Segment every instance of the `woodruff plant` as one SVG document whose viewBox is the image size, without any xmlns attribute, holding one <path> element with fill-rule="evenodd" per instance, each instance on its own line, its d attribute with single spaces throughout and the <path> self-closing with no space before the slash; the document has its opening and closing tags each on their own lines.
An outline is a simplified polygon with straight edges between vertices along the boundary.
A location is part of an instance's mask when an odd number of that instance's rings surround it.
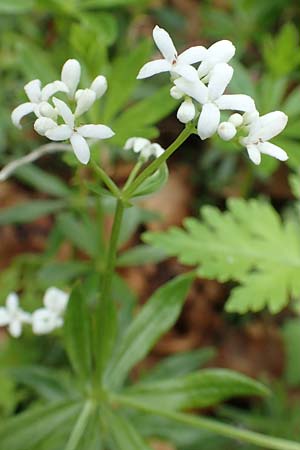
<svg viewBox="0 0 300 450">
<path fill-rule="evenodd" d="M 80 63 L 73 59 L 67 61 L 62 68 L 61 79 L 42 87 L 40 80 L 33 80 L 24 87 L 29 101 L 17 107 L 12 114 L 13 123 L 19 127 L 23 116 L 32 113 L 36 116 L 34 130 L 54 142 L 70 140 L 71 149 L 81 164 L 90 164 L 102 180 L 107 190 L 95 189 L 99 195 L 108 194 L 115 200 L 114 221 L 106 254 L 105 267 L 101 277 L 101 287 L 96 304 L 90 305 L 86 299 L 85 284 L 76 284 L 70 295 L 53 287 L 48 289 L 43 300 L 45 306 L 30 314 L 20 308 L 16 294 L 10 294 L 5 307 L 0 308 L 0 326 L 6 326 L 13 337 L 20 337 L 23 324 L 31 324 L 35 334 L 45 334 L 61 328 L 64 343 L 73 371 L 67 383 L 57 373 L 45 368 L 27 368 L 27 376 L 40 392 L 55 392 L 55 400 L 31 408 L 0 425 L 0 446 L 6 450 L 102 449 L 139 450 L 151 448 L 150 438 L 153 434 L 153 418 L 158 415 L 163 423 L 177 423 L 177 427 L 183 426 L 211 432 L 266 448 L 288 450 L 300 450 L 300 444 L 250 431 L 191 413 L 185 410 L 210 406 L 234 396 L 267 395 L 269 391 L 258 382 L 229 370 L 211 369 L 192 371 L 203 362 L 203 354 L 178 355 L 162 363 L 133 385 L 128 376 L 132 368 L 147 355 L 155 343 L 177 320 L 192 282 L 197 274 L 194 270 L 170 281 L 156 291 L 127 326 L 119 329 L 121 308 L 117 308 L 112 295 L 119 238 L 124 212 L 138 197 L 151 194 L 160 188 L 167 179 L 166 161 L 191 134 L 198 134 L 202 140 L 210 137 L 217 132 L 223 140 L 235 139 L 246 147 L 250 158 L 254 163 L 259 164 L 261 152 L 283 160 L 287 159 L 286 152 L 268 141 L 283 130 L 287 122 L 287 116 L 279 111 L 260 116 L 251 97 L 242 94 L 228 95 L 224 92 L 233 74 L 233 69 L 228 63 L 236 50 L 230 41 L 217 42 L 207 49 L 201 46 L 193 47 L 178 55 L 170 37 L 165 30 L 155 26 L 153 38 L 164 58 L 144 64 L 138 75 L 139 80 L 161 72 L 169 72 L 171 79 L 171 96 L 182 101 L 177 113 L 178 118 L 186 127 L 165 151 L 160 145 L 142 137 L 131 137 L 124 145 L 124 149 L 139 154 L 138 159 L 124 186 L 120 189 L 104 170 L 91 158 L 88 140 L 107 139 L 115 135 L 110 126 L 101 124 L 81 124 L 82 117 L 107 90 L 107 80 L 100 74 L 87 89 L 78 89 L 81 71 Z M 50 149 L 40 150 L 11 163 L 0 172 L 0 179 L 5 179 L 20 166 L 39 157 Z M 234 111 L 224 122 L 220 120 L 222 110 Z M 156 429 L 155 436 L 161 436 L 160 430 Z M 192 65 L 200 63 L 198 70 Z M 70 148 L 64 144 L 62 150 Z M 180 254 L 180 248 L 173 253 Z"/>
</svg>

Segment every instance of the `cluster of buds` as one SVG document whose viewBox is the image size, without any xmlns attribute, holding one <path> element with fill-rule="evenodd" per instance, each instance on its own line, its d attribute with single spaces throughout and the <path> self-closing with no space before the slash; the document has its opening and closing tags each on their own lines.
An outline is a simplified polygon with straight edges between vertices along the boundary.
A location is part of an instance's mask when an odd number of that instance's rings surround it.
<svg viewBox="0 0 300 450">
<path fill-rule="evenodd" d="M 79 126 L 77 124 L 79 118 L 91 108 L 96 100 L 103 96 L 107 89 L 107 81 L 105 77 L 101 75 L 97 76 L 88 89 L 77 89 L 80 81 L 81 73 L 81 67 L 79 62 L 74 59 L 68 59 L 62 68 L 61 75 L 61 80 L 57 80 L 46 85 L 42 89 L 41 81 L 37 79 L 32 81 L 25 85 L 24 89 L 29 101 L 18 106 L 12 113 L 12 120 L 16 127 L 21 127 L 21 119 L 28 114 L 34 113 L 36 117 L 34 124 L 34 128 L 37 133 L 53 141 L 61 141 L 70 140 L 71 145 L 78 160 L 83 164 L 87 164 L 90 158 L 90 150 L 86 138 L 99 139 L 106 139 L 111 137 L 115 134 L 108 126 L 100 124 L 90 124 Z M 60 93 L 65 94 L 71 104 L 75 104 L 74 113 L 67 103 L 53 95 Z"/>
<path fill-rule="evenodd" d="M 221 138 L 227 141 L 232 139 L 237 135 L 240 143 L 246 147 L 249 157 L 255 164 L 259 164 L 261 160 L 261 153 L 267 154 L 283 161 L 289 158 L 284 150 L 268 141 L 281 132 L 287 124 L 287 116 L 282 112 L 278 111 L 272 112 L 263 116 L 259 116 L 254 101 L 250 96 L 243 94 L 225 95 L 225 91 L 232 78 L 234 70 L 228 63 L 235 54 L 235 47 L 229 40 L 222 40 L 215 43 L 208 48 L 201 46 L 191 47 L 179 55 L 169 34 L 163 29 L 157 26 L 153 29 L 153 38 L 156 45 L 162 54 L 163 58 L 145 64 L 141 69 L 137 78 L 142 79 L 163 72 L 170 72 L 172 85 L 170 92 L 172 97 L 182 102 L 177 112 L 178 119 L 185 124 L 195 121 L 199 137 L 203 140 L 211 137 L 217 132 Z M 227 121 L 220 123 L 222 110 L 240 111 L 242 114 L 237 113 L 231 114 Z M 200 63 L 197 69 L 192 65 Z"/>
<path fill-rule="evenodd" d="M 37 335 L 42 335 L 50 333 L 56 329 L 63 326 L 63 316 L 66 309 L 69 298 L 69 294 L 54 287 L 49 287 L 45 293 L 43 299 L 43 307 L 36 310 L 32 313 L 28 313 L 21 308 L 18 295 L 15 293 L 10 293 L 7 298 L 5 307 L 0 307 L 0 327 L 6 327 L 11 335 L 16 338 L 20 337 L 22 333 L 23 325 L 27 324 L 32 326 L 33 333 Z"/>
<path fill-rule="evenodd" d="M 157 143 L 152 143 L 148 139 L 140 137 L 132 137 L 127 140 L 124 147 L 124 150 L 133 150 L 134 153 L 139 154 L 139 157 L 142 162 L 147 162 L 151 156 L 152 157 L 157 158 L 163 154 L 165 150 Z"/>
</svg>

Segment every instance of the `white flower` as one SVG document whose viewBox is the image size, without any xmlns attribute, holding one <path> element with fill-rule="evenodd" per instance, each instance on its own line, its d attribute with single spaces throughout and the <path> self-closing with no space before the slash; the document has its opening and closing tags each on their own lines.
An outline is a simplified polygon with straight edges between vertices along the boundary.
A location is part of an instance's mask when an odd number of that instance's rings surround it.
<svg viewBox="0 0 300 450">
<path fill-rule="evenodd" d="M 14 109 L 11 115 L 12 122 L 16 127 L 21 128 L 20 122 L 23 117 L 33 112 L 35 113 L 38 118 L 41 115 L 49 115 L 41 112 L 40 108 L 45 107 L 45 105 L 51 96 L 58 92 L 67 92 L 67 89 L 64 83 L 60 81 L 56 81 L 52 82 L 41 88 L 41 81 L 37 79 L 31 81 L 25 85 L 24 89 L 29 100 L 29 102 L 24 103 L 20 105 Z M 47 110 L 50 115 L 53 114 L 53 108 L 51 109 L 48 108 Z M 46 109 L 43 111 L 46 112 Z"/>
<path fill-rule="evenodd" d="M 9 333 L 14 337 L 20 337 L 22 332 L 22 328 L 24 323 L 31 323 L 31 315 L 22 310 L 19 306 L 19 299 L 16 293 L 12 293 L 7 296 L 6 302 L 6 306 L 0 308 L 0 326 L 8 326 Z"/>
<path fill-rule="evenodd" d="M 234 113 L 229 117 L 228 122 L 232 123 L 235 127 L 239 127 L 243 124 L 244 120 L 242 115 L 237 113 Z M 249 113 L 244 113 L 247 114 Z"/>
<path fill-rule="evenodd" d="M 237 131 L 235 127 L 232 123 L 228 121 L 229 122 L 222 122 L 218 127 L 218 134 L 222 140 L 228 141 L 230 140 L 236 135 Z"/>
<path fill-rule="evenodd" d="M 177 117 L 179 121 L 185 124 L 191 121 L 195 118 L 196 112 L 195 106 L 190 98 L 187 98 L 180 106 L 177 112 Z"/>
<path fill-rule="evenodd" d="M 235 48 L 231 41 L 227 40 L 222 40 L 215 43 L 208 48 L 202 61 L 198 69 L 198 75 L 200 78 L 204 77 L 209 74 L 216 64 L 221 63 L 225 63 L 229 62 L 232 57 L 234 56 L 235 52 Z"/>
<path fill-rule="evenodd" d="M 217 63 L 211 71 L 209 82 L 207 87 L 200 79 L 191 82 L 183 78 L 179 78 L 174 81 L 175 85 L 182 91 L 203 105 L 201 113 L 198 122 L 198 133 L 202 140 L 212 136 L 217 130 L 220 120 L 220 110 L 230 109 L 228 110 L 250 111 L 255 110 L 255 105 L 253 100 L 250 96 L 241 94 L 233 95 L 223 95 L 224 92 L 232 77 L 233 73 L 232 67 L 225 63 Z"/>
<path fill-rule="evenodd" d="M 94 91 L 96 93 L 96 97 L 97 99 L 103 96 L 107 89 L 107 87 L 108 87 L 106 78 L 102 75 L 100 75 L 96 77 L 91 84 L 90 89 Z"/>
<path fill-rule="evenodd" d="M 125 150 L 131 150 L 131 149 L 136 153 L 140 153 L 142 159 L 148 160 L 151 156 L 157 157 L 161 156 L 164 152 L 164 150 L 160 145 L 156 143 L 152 143 L 147 139 L 140 137 L 132 137 L 127 140 L 124 147 Z"/>
<path fill-rule="evenodd" d="M 38 335 L 48 334 L 57 328 L 61 327 L 63 324 L 63 319 L 62 317 L 65 311 L 69 299 L 69 295 L 63 291 L 54 287 L 50 287 L 45 293 L 43 300 L 44 308 L 40 308 L 35 311 L 32 316 L 32 328 L 34 333 Z"/>
<path fill-rule="evenodd" d="M 74 115 L 77 117 L 83 114 L 89 110 L 94 103 L 97 97 L 95 91 L 94 91 L 90 89 L 86 89 L 82 90 L 78 90 L 75 95 L 76 101 L 76 107 Z"/>
<path fill-rule="evenodd" d="M 172 86 L 171 90 L 170 88 L 170 93 L 171 97 L 172 97 L 177 100 L 181 99 L 184 95 L 184 94 L 181 90 L 176 87 L 178 86 Z"/>
<path fill-rule="evenodd" d="M 156 45 L 162 54 L 164 58 L 146 63 L 141 69 L 137 77 L 139 79 L 147 78 L 159 73 L 166 72 L 178 75 L 190 80 L 196 79 L 198 77 L 196 69 L 190 65 L 202 61 L 206 54 L 207 50 L 202 46 L 191 47 L 179 55 L 178 56 L 177 51 L 169 34 L 163 29 L 158 26 L 156 26 L 153 31 L 153 38 Z"/>
<path fill-rule="evenodd" d="M 62 141 L 70 139 L 70 141 L 77 159 L 83 164 L 87 164 L 90 158 L 90 151 L 89 146 L 85 138 L 102 139 L 106 139 L 111 137 L 115 134 L 108 126 L 102 125 L 94 125 L 90 124 L 77 127 L 75 125 L 75 116 L 65 102 L 55 98 L 52 99 L 59 114 L 64 119 L 64 124 L 49 128 L 44 134 L 49 139 L 55 141 Z M 83 105 L 80 112 L 85 111 Z M 82 96 L 78 97 L 80 101 Z M 77 110 L 77 116 L 79 115 Z M 79 102 L 77 106 L 78 109 Z"/>
<path fill-rule="evenodd" d="M 288 159 L 287 153 L 281 148 L 269 142 L 268 141 L 280 133 L 286 126 L 288 119 L 287 115 L 280 111 L 275 111 L 259 117 L 254 116 L 254 120 L 250 123 L 248 136 L 240 139 L 240 142 L 245 145 L 250 159 L 257 165 L 261 163 L 261 153 L 272 156 L 281 161 L 284 161 Z"/>
</svg>

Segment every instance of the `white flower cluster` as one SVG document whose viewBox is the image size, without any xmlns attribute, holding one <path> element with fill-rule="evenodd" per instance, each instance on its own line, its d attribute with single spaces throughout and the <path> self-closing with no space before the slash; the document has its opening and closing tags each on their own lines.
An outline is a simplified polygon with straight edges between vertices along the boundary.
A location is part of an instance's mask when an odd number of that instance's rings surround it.
<svg viewBox="0 0 300 450">
<path fill-rule="evenodd" d="M 33 333 L 37 335 L 42 335 L 47 334 L 62 326 L 63 324 L 63 317 L 70 295 L 54 287 L 49 287 L 45 293 L 43 299 L 43 307 L 36 310 L 32 313 L 25 312 L 19 305 L 19 299 L 16 293 L 9 294 L 7 298 L 5 307 L 0 307 L 0 327 L 7 327 L 9 332 L 13 337 L 17 338 L 21 336 L 23 325 L 28 324 L 32 326 Z"/>
<path fill-rule="evenodd" d="M 41 88 L 41 81 L 37 79 L 32 81 L 25 85 L 24 89 L 29 101 L 18 106 L 12 113 L 12 120 L 15 126 L 21 127 L 20 122 L 23 117 L 33 112 L 37 118 L 34 124 L 34 128 L 37 133 L 53 141 L 62 141 L 69 140 L 76 156 L 81 163 L 87 164 L 90 158 L 90 150 L 86 138 L 101 139 L 106 139 L 111 137 L 115 134 L 109 127 L 101 124 L 96 125 L 90 124 L 81 126 L 77 126 L 78 119 L 91 108 L 95 101 L 103 95 L 107 89 L 107 82 L 105 77 L 101 75 L 97 76 L 88 89 L 77 89 L 81 75 L 81 67 L 79 62 L 74 59 L 69 59 L 63 66 L 61 73 L 61 80 L 52 82 Z M 67 103 L 55 97 L 56 93 L 64 93 L 72 103 L 75 103 L 75 109 L 73 113 Z"/>
<path fill-rule="evenodd" d="M 235 54 L 235 47 L 229 40 L 222 40 L 215 43 L 208 48 L 201 46 L 191 47 L 179 55 L 178 54 L 171 38 L 165 30 L 157 26 L 153 29 L 153 38 L 156 45 L 162 54 L 164 59 L 159 59 L 145 64 L 141 69 L 137 78 L 141 79 L 149 77 L 162 72 L 170 72 L 171 79 L 174 84 L 170 91 L 171 96 L 182 101 L 177 113 L 178 119 L 185 124 L 192 121 L 197 121 L 197 130 L 201 139 L 209 138 L 217 132 L 222 139 L 230 140 L 237 135 L 240 143 L 246 147 L 249 157 L 255 164 L 259 164 L 261 160 L 261 153 L 267 154 L 283 161 L 289 158 L 284 150 L 268 141 L 277 135 L 285 128 L 288 118 L 283 112 L 277 111 L 261 116 L 257 112 L 254 100 L 250 96 L 242 94 L 228 95 L 224 93 L 233 75 L 233 69 L 228 63 Z M 225 122 L 220 122 L 222 110 L 240 111 L 244 114 L 233 113 Z M 195 63 L 200 63 L 198 68 L 192 67 Z"/>
<path fill-rule="evenodd" d="M 127 140 L 124 147 L 124 150 L 132 150 L 136 153 L 140 154 L 140 157 L 143 162 L 146 162 L 151 156 L 157 158 L 164 153 L 164 149 L 157 143 L 152 143 L 148 139 L 140 137 L 132 137 Z"/>
</svg>

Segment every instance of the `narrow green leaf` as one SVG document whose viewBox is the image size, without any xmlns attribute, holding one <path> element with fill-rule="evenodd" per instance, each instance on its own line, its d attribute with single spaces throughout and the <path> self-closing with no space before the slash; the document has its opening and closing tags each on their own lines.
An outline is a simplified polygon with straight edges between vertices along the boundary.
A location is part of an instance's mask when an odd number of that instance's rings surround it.
<svg viewBox="0 0 300 450">
<path fill-rule="evenodd" d="M 59 215 L 57 219 L 57 222 L 59 229 L 65 237 L 76 245 L 80 249 L 90 256 L 96 256 L 98 252 L 98 238 L 97 227 L 92 223 L 88 217 L 84 217 L 84 220 L 81 220 L 71 213 L 66 212 Z"/>
<path fill-rule="evenodd" d="M 75 372 L 83 379 L 88 379 L 90 375 L 92 366 L 91 343 L 91 339 L 90 320 L 88 308 L 83 293 L 79 287 L 75 287 L 72 292 L 69 300 L 65 318 L 64 330 L 66 346 L 69 358 Z"/>
<path fill-rule="evenodd" d="M 129 327 L 118 346 L 106 374 L 106 381 L 110 386 L 117 387 L 123 382 L 131 368 L 138 362 L 143 359 L 159 338 L 163 334 L 176 322 L 194 276 L 193 274 L 185 274 L 174 279 L 166 284 L 155 292 L 145 305 Z"/>
<path fill-rule="evenodd" d="M 105 412 L 106 421 L 109 429 L 110 435 L 116 449 L 117 450 L 151 450 L 151 448 L 145 443 L 140 435 L 137 431 L 131 424 L 129 421 L 117 413 L 107 409 Z"/>
<path fill-rule="evenodd" d="M 156 263 L 160 262 L 166 258 L 166 255 L 164 251 L 157 248 L 146 245 L 139 245 L 132 248 L 122 253 L 118 258 L 117 263 L 118 267 L 139 266 L 150 263 Z"/>
<path fill-rule="evenodd" d="M 34 5 L 34 0 L 14 0 L 12 1 L 0 0 L 0 13 L 3 14 L 20 14 L 29 12 L 33 7 Z"/>
<path fill-rule="evenodd" d="M 66 197 L 70 195 L 71 191 L 65 183 L 57 177 L 46 172 L 38 167 L 31 164 L 28 164 L 19 169 L 16 173 L 15 176 L 26 184 L 35 188 L 39 191 L 47 194 L 59 197 Z"/>
<path fill-rule="evenodd" d="M 207 348 L 199 349 L 186 352 L 181 352 L 163 359 L 152 369 L 142 376 L 142 382 L 151 382 L 180 376 L 185 375 L 201 367 L 205 364 L 215 356 L 215 349 L 208 347 Z"/>
<path fill-rule="evenodd" d="M 24 223 L 33 221 L 41 217 L 58 211 L 62 209 L 66 206 L 65 202 L 62 200 L 34 200 L 26 202 L 11 207 L 5 208 L 0 211 L 0 225 L 3 225 L 17 223 Z"/>
<path fill-rule="evenodd" d="M 77 416 L 81 408 L 80 403 L 67 401 L 69 402 L 60 402 L 50 403 L 49 405 L 28 410 L 27 412 L 19 414 L 0 425 L 0 437 L 1 447 L 6 450 L 30 450 L 47 436 L 56 431 L 57 427 L 66 421 Z"/>
<path fill-rule="evenodd" d="M 125 390 L 126 394 L 138 401 L 147 404 L 157 405 L 161 402 L 165 409 L 176 410 L 191 408 L 211 406 L 228 399 L 234 397 L 257 395 L 259 396 L 268 394 L 268 389 L 260 383 L 238 373 L 223 369 L 206 369 L 199 372 L 180 377 L 157 381 L 137 384 L 133 387 Z"/>
<path fill-rule="evenodd" d="M 46 264 L 45 266 L 41 267 L 37 274 L 39 280 L 44 283 L 48 286 L 52 284 L 57 285 L 63 284 L 69 282 L 85 273 L 90 270 L 90 266 L 86 262 L 72 261 L 61 262 L 57 261 L 55 262 Z"/>
</svg>

